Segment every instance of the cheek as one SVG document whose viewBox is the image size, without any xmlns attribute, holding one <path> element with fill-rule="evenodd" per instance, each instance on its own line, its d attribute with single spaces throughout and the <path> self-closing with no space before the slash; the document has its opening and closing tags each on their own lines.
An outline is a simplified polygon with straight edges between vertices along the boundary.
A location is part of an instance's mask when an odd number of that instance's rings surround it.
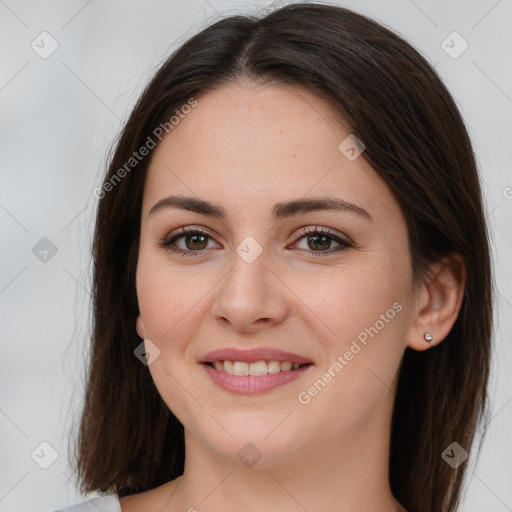
<svg viewBox="0 0 512 512">
<path fill-rule="evenodd" d="M 190 394 L 196 397 L 195 383 L 186 377 L 193 363 L 187 360 L 186 351 L 189 339 L 193 339 L 200 324 L 200 317 L 204 317 L 204 313 L 200 313 L 201 298 L 211 286 L 193 272 L 191 267 L 185 266 L 181 268 L 176 265 L 171 266 L 160 256 L 141 250 L 137 271 L 137 294 L 140 313 L 144 323 L 145 337 L 150 339 L 160 349 L 160 354 L 148 368 L 157 390 L 164 401 L 180 421 L 192 424 L 196 415 L 200 417 L 200 411 L 193 410 L 195 402 L 190 400 Z M 187 394 L 183 390 L 183 385 L 186 381 Z"/>
<path fill-rule="evenodd" d="M 358 255 L 346 266 L 294 280 L 294 291 L 317 317 L 316 321 L 321 329 L 317 334 L 329 344 L 330 351 L 341 350 L 362 332 L 376 324 L 380 334 L 392 331 L 403 327 L 398 309 L 403 310 L 410 286 L 409 271 L 406 265 L 390 257 L 384 258 L 376 252 L 372 254 Z M 393 325 L 394 329 L 389 328 Z"/>
<path fill-rule="evenodd" d="M 317 418 L 327 436 L 336 437 L 340 432 L 366 427 L 372 414 L 387 401 L 392 401 L 393 382 L 397 375 L 404 348 L 404 340 L 407 324 L 405 297 L 397 284 L 399 279 L 391 280 L 379 272 L 368 279 L 371 274 L 353 273 L 344 275 L 330 288 L 322 301 L 324 311 L 319 314 L 332 331 L 318 339 L 323 343 L 327 356 L 315 376 L 305 381 L 298 400 L 309 418 Z"/>
<path fill-rule="evenodd" d="M 200 305 L 201 298 L 210 287 L 207 274 L 194 272 L 193 267 L 188 265 L 179 266 L 169 264 L 161 254 L 141 250 L 137 271 L 137 296 L 141 315 L 144 322 L 146 337 L 162 342 L 168 339 L 183 339 L 183 330 L 186 326 L 191 324 L 191 319 Z"/>
<path fill-rule="evenodd" d="M 325 377 L 322 382 L 328 382 L 325 387 L 328 392 L 324 394 L 321 382 L 318 387 L 322 390 L 323 400 L 330 396 L 337 402 L 356 408 L 368 404 L 382 395 L 393 380 L 405 347 L 405 337 L 408 325 L 407 304 L 411 284 L 410 265 L 407 257 L 396 255 L 394 251 L 359 254 L 353 264 L 336 272 L 317 277 L 313 287 L 309 278 L 297 293 L 305 297 L 304 301 L 322 321 L 317 323 L 323 334 L 318 339 L 323 343 L 327 357 L 320 370 Z"/>
</svg>

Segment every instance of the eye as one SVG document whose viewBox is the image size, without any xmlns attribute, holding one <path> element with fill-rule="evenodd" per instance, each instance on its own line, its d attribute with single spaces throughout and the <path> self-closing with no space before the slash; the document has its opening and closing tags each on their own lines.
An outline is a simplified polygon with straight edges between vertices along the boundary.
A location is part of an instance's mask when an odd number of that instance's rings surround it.
<svg viewBox="0 0 512 512">
<path fill-rule="evenodd" d="M 318 257 L 319 256 L 326 256 L 346 250 L 347 248 L 354 247 L 354 244 L 337 232 L 328 228 L 315 226 L 314 228 L 304 228 L 295 236 L 295 244 L 303 239 L 306 246 L 299 249 L 307 251 L 308 256 Z M 339 245 L 333 250 L 326 250 L 330 249 L 333 241 Z"/>
<path fill-rule="evenodd" d="M 342 251 L 355 245 L 347 239 L 341 234 L 328 228 L 315 226 L 315 227 L 304 228 L 295 236 L 294 241 L 295 246 L 304 239 L 306 247 L 298 248 L 306 253 L 310 256 L 314 257 L 331 255 Z M 182 227 L 163 238 L 158 244 L 158 246 L 175 253 L 187 256 L 198 256 L 208 249 L 208 239 L 213 240 L 211 235 L 206 229 L 195 227 Z M 339 245 L 334 250 L 330 250 L 333 242 Z M 178 245 L 177 241 L 183 241 L 182 246 Z"/>
<path fill-rule="evenodd" d="M 182 227 L 177 231 L 170 234 L 163 238 L 157 245 L 172 252 L 189 256 L 194 256 L 202 254 L 208 247 L 208 239 L 212 238 L 208 232 L 202 228 L 192 227 Z M 183 244 L 181 247 L 175 243 L 182 238 L 183 240 Z"/>
</svg>

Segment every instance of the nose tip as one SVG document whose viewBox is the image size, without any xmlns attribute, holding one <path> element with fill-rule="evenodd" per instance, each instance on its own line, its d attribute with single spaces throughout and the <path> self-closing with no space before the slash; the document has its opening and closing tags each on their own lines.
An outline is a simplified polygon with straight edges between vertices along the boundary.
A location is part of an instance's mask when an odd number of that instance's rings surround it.
<svg viewBox="0 0 512 512">
<path fill-rule="evenodd" d="M 262 328 L 268 327 L 283 320 L 286 314 L 286 304 L 282 297 L 275 288 L 281 280 L 275 278 L 263 259 L 258 259 L 263 249 L 255 251 L 256 247 L 248 240 L 245 245 L 239 245 L 244 256 L 235 256 L 235 262 L 218 288 L 212 308 L 212 314 L 214 318 L 225 326 L 230 325 L 240 332 L 252 333 Z M 247 254 L 251 255 L 251 263 L 247 262 L 245 257 Z M 245 247 L 249 250 L 244 253 Z M 258 251 L 258 256 L 254 257 Z"/>
<path fill-rule="evenodd" d="M 228 325 L 235 327 L 238 332 L 250 334 L 256 332 L 263 327 L 270 324 L 273 320 L 269 317 L 259 318 L 252 320 L 253 316 L 250 312 L 245 312 L 241 311 L 235 312 L 231 309 L 231 314 L 216 317 L 218 321 L 227 326 Z"/>
</svg>

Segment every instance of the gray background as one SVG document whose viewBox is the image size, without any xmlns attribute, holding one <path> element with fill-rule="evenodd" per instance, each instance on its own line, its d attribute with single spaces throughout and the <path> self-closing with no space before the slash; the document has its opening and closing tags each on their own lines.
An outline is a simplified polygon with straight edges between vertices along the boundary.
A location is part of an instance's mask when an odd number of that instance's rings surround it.
<svg viewBox="0 0 512 512">
<path fill-rule="evenodd" d="M 204 25 L 226 14 L 256 11 L 255 4 L 225 0 L 151 1 L 47 1 L 0 0 L 0 100 L 1 104 L 0 271 L 1 344 L 0 365 L 0 511 L 45 511 L 83 500 L 69 479 L 72 471 L 67 462 L 69 430 L 74 426 L 83 397 L 82 377 L 89 324 L 90 247 L 96 201 L 91 191 L 100 184 L 109 146 L 150 76 L 169 52 Z M 510 0 L 455 1 L 397 0 L 382 2 L 369 0 L 337 3 L 371 16 L 398 31 L 431 61 L 454 94 L 470 130 L 482 174 L 488 220 L 491 228 L 496 280 L 498 287 L 491 393 L 493 414 L 477 467 L 471 452 L 467 497 L 461 509 L 466 512 L 499 512 L 512 510 L 511 462 L 512 458 L 512 357 L 508 334 L 511 328 L 512 300 L 510 263 L 512 238 L 509 219 L 512 212 L 511 134 L 512 100 L 512 75 L 510 68 L 512 6 Z M 463 47 L 462 39 L 444 39 L 455 30 L 470 44 L 465 53 L 453 58 Z M 52 41 L 41 32 L 47 31 L 58 44 L 57 50 L 45 59 L 39 53 L 51 50 Z M 53 449 L 59 456 L 46 470 L 39 466 L 50 463 Z M 46 236 L 58 251 L 53 255 L 47 241 L 38 242 Z"/>
</svg>

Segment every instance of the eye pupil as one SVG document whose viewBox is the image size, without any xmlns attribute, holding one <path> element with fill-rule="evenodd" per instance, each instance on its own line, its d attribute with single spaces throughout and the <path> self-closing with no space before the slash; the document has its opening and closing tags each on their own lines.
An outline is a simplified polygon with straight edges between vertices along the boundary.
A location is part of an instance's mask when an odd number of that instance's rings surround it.
<svg viewBox="0 0 512 512">
<path fill-rule="evenodd" d="M 206 236 L 198 234 L 194 234 L 196 235 L 188 235 L 186 238 L 187 242 L 191 239 L 193 240 L 192 245 L 193 243 L 194 247 L 190 247 L 188 243 L 186 243 L 188 249 L 197 249 L 201 250 L 205 248 L 207 244 Z M 202 245 L 198 248 L 196 244 Z M 197 241 L 198 239 L 202 239 L 202 241 Z"/>
<path fill-rule="evenodd" d="M 330 237 L 325 236 L 321 235 L 314 235 L 308 237 L 308 243 L 310 247 L 310 248 L 318 250 L 319 249 L 328 249 L 330 245 Z M 319 238 L 323 240 L 323 242 L 318 242 Z M 316 245 L 318 247 L 312 247 Z M 313 246 L 311 244 L 312 242 Z"/>
</svg>

